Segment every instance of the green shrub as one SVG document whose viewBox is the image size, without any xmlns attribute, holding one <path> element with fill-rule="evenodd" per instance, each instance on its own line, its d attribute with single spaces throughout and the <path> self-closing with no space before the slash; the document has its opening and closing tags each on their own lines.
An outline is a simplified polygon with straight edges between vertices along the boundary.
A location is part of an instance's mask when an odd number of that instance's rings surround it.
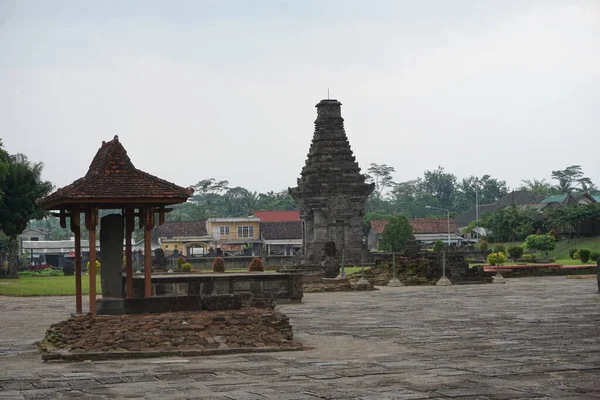
<svg viewBox="0 0 600 400">
<path fill-rule="evenodd" d="M 258 257 L 254 257 L 250 263 L 249 266 L 249 272 L 260 272 L 264 271 L 264 266 L 262 260 Z"/>
<path fill-rule="evenodd" d="M 516 261 L 522 257 L 524 252 L 524 248 L 521 246 L 516 245 L 514 246 L 510 246 L 508 249 L 508 253 L 511 259 L 515 261 Z"/>
<path fill-rule="evenodd" d="M 526 238 L 525 243 L 525 247 L 529 250 L 533 250 L 543 252 L 546 258 L 548 258 L 548 253 L 556 248 L 556 239 L 553 235 L 536 234 L 534 235 L 530 235 Z"/>
<path fill-rule="evenodd" d="M 586 248 L 583 248 L 579 250 L 579 258 L 583 263 L 587 263 L 588 262 L 590 258 L 591 252 L 590 250 Z"/>
<path fill-rule="evenodd" d="M 575 256 L 578 251 L 578 249 L 574 248 L 575 249 L 570 249 L 569 252 L 569 257 L 574 260 L 577 259 L 576 256 Z"/>
<path fill-rule="evenodd" d="M 590 260 L 597 262 L 600 258 L 600 252 L 593 251 L 590 255 Z"/>
<path fill-rule="evenodd" d="M 181 269 L 182 265 L 187 262 L 186 261 L 182 256 L 179 256 L 177 259 L 176 263 L 178 268 Z"/>
<path fill-rule="evenodd" d="M 477 262 L 476 258 L 472 257 L 469 257 L 464 260 L 468 263 L 475 263 Z"/>
<path fill-rule="evenodd" d="M 524 254 L 522 258 L 527 261 L 532 260 L 532 255 L 530 254 Z"/>
<path fill-rule="evenodd" d="M 479 249 L 482 251 L 488 251 L 488 245 L 487 241 L 483 240 L 481 240 L 479 244 Z"/>
<path fill-rule="evenodd" d="M 444 247 L 444 243 L 440 240 L 436 240 L 434 244 L 433 249 L 434 252 L 438 252 L 442 251 Z"/>
<path fill-rule="evenodd" d="M 190 272 L 192 269 L 192 264 L 190 263 L 184 263 L 180 265 L 180 270 L 184 272 Z"/>
<path fill-rule="evenodd" d="M 100 273 L 101 264 L 97 259 L 95 263 L 96 268 L 96 272 L 97 274 Z M 87 260 L 86 267 L 89 272 L 89 270 L 90 262 L 88 261 Z"/>
<path fill-rule="evenodd" d="M 505 262 L 505 256 L 503 252 L 495 252 L 488 255 L 487 258 L 488 263 L 493 266 L 496 265 L 500 265 Z"/>
<path fill-rule="evenodd" d="M 223 258 L 221 257 L 216 257 L 213 263 L 213 272 L 216 272 L 221 273 L 225 272 L 225 262 Z"/>
<path fill-rule="evenodd" d="M 494 246 L 494 250 L 493 251 L 494 253 L 498 253 L 501 252 L 506 254 L 506 252 L 505 248 L 503 244 L 498 244 Z"/>
</svg>

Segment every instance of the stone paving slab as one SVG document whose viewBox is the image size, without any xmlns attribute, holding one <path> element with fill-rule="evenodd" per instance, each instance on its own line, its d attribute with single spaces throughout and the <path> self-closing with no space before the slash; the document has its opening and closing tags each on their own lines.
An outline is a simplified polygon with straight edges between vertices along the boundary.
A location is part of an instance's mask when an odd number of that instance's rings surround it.
<svg viewBox="0 0 600 400">
<path fill-rule="evenodd" d="M 600 298 L 594 280 L 559 277 L 511 278 L 506 285 L 477 285 L 442 287 L 381 287 L 379 291 L 306 294 L 303 304 L 282 305 L 277 307 L 290 317 L 296 340 L 315 349 L 309 351 L 130 360 L 111 360 L 88 362 L 43 362 L 33 343 L 42 338 L 48 326 L 69 316 L 74 307 L 74 297 L 0 298 L 2 310 L 0 329 L 0 399 L 229 399 L 513 399 L 600 399 Z"/>
</svg>

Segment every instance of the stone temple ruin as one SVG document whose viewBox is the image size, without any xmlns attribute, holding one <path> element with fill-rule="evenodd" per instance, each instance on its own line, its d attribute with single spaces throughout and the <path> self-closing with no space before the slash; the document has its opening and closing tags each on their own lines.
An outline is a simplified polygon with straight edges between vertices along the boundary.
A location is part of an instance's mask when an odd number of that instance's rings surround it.
<svg viewBox="0 0 600 400">
<path fill-rule="evenodd" d="M 367 184 L 354 156 L 344 129 L 340 101 L 327 99 L 316 104 L 317 112 L 314 135 L 305 165 L 302 170 L 297 187 L 289 189 L 290 194 L 298 204 L 303 224 L 303 247 L 301 264 L 310 266 L 323 264 L 323 276 L 334 277 L 338 274 L 340 260 L 343 252 L 347 264 L 358 264 L 368 249 L 363 240 L 362 218 L 365 212 L 365 202 L 374 189 L 374 184 Z"/>
</svg>

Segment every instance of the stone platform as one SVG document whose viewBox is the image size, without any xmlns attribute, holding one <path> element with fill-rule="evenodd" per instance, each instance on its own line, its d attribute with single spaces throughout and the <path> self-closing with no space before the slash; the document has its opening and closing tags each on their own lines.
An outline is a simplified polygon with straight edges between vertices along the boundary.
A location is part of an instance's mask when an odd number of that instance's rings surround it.
<svg viewBox="0 0 600 400">
<path fill-rule="evenodd" d="M 263 273 L 254 272 L 250 273 L 243 273 L 181 274 L 177 273 L 152 275 L 152 297 L 171 296 L 224 295 L 229 294 L 239 295 L 243 297 L 249 297 L 270 298 L 275 300 L 279 303 L 294 302 L 301 302 L 303 295 L 301 274 L 283 273 Z M 144 276 L 135 274 L 133 278 L 133 298 L 144 298 Z M 125 277 L 122 284 L 125 285 Z"/>
<path fill-rule="evenodd" d="M 254 309 L 195 312 L 93 317 L 85 316 L 74 317 L 51 326 L 40 344 L 43 359 L 86 360 L 151 357 L 190 354 L 199 355 L 223 352 L 252 352 L 256 347 L 277 351 L 302 348 L 301 345 L 293 341 L 292 328 L 286 315 L 271 309 Z"/>
</svg>

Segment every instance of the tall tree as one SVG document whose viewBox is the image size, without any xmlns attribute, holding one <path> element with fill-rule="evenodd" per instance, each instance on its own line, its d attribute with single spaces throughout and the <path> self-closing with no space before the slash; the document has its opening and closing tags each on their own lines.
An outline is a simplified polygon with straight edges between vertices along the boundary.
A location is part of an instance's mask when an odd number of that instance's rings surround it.
<svg viewBox="0 0 600 400">
<path fill-rule="evenodd" d="M 17 238 L 26 228 L 30 220 L 42 218 L 47 214 L 37 206 L 36 200 L 49 194 L 52 189 L 52 184 L 41 179 L 43 163 L 32 163 L 22 153 L 8 157 L 7 162 L 8 166 L 6 175 L 2 183 L 3 198 L 0 203 L 0 228 L 9 237 L 8 250 L 8 259 L 9 263 L 8 276 L 17 277 L 19 259 Z"/>
<path fill-rule="evenodd" d="M 368 170 L 367 179 L 368 182 L 375 182 L 375 193 L 380 197 L 382 196 L 383 192 L 386 188 L 390 188 L 394 185 L 393 178 L 391 174 L 395 172 L 395 168 L 385 164 L 381 164 L 371 163 Z"/>
<path fill-rule="evenodd" d="M 573 193 L 576 189 L 586 192 L 594 189 L 594 186 L 590 178 L 584 176 L 581 165 L 572 165 L 562 170 L 552 171 L 552 178 L 558 181 L 557 187 L 561 193 Z"/>
<path fill-rule="evenodd" d="M 539 180 L 535 179 L 529 180 L 522 180 L 522 185 L 517 189 L 529 191 L 539 195 L 549 196 L 550 195 L 555 194 L 556 189 L 548 182 L 544 179 Z"/>
<path fill-rule="evenodd" d="M 440 166 L 434 171 L 425 171 L 424 175 L 423 184 L 424 190 L 430 193 L 437 198 L 441 207 L 448 208 L 452 208 L 452 200 L 455 190 L 456 176 L 452 174 L 444 172 L 444 168 Z"/>
</svg>

